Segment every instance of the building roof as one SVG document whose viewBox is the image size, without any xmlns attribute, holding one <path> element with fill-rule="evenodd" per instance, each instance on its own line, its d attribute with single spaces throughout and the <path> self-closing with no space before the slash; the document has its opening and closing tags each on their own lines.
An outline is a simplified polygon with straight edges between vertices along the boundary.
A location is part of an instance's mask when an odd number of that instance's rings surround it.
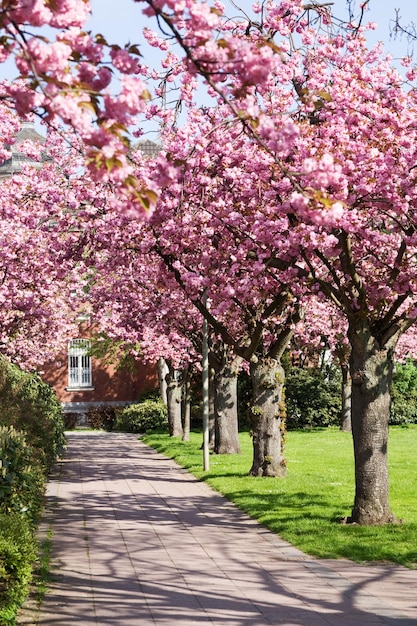
<svg viewBox="0 0 417 626">
<path fill-rule="evenodd" d="M 23 122 L 21 128 L 16 135 L 14 145 L 7 145 L 7 148 L 11 151 L 12 155 L 11 157 L 0 164 L 0 179 L 11 176 L 15 172 L 20 171 L 23 163 L 32 163 L 35 167 L 39 166 L 38 162 L 32 160 L 19 150 L 19 144 L 20 144 L 26 141 L 30 141 L 43 144 L 45 141 L 45 137 L 36 131 L 33 122 Z"/>
<path fill-rule="evenodd" d="M 23 122 L 21 128 L 16 135 L 16 138 L 14 146 L 24 141 L 29 140 L 34 142 L 43 143 L 45 142 L 45 137 L 36 131 L 35 127 L 33 122 Z"/>
<path fill-rule="evenodd" d="M 150 139 L 140 140 L 137 144 L 133 145 L 135 149 L 139 149 L 145 157 L 150 158 L 156 157 L 161 150 L 161 146 L 156 143 L 149 140 Z"/>
<path fill-rule="evenodd" d="M 19 144 L 27 140 L 43 144 L 45 141 L 45 137 L 37 132 L 33 122 L 23 122 L 21 128 L 16 135 L 15 142 L 12 146 L 7 146 L 13 156 L 0 164 L 0 179 L 11 176 L 15 172 L 21 171 L 22 164 L 28 162 L 32 164 L 36 167 L 39 167 L 39 163 L 32 160 L 23 153 L 19 151 Z M 161 150 L 161 146 L 154 142 L 146 139 L 138 142 L 134 147 L 142 152 L 146 158 L 155 158 Z"/>
</svg>

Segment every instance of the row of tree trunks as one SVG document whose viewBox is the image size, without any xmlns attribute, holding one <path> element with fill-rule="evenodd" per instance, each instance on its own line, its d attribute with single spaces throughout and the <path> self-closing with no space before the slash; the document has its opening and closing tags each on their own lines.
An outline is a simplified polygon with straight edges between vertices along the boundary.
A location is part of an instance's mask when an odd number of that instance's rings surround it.
<svg viewBox="0 0 417 626">
<path fill-rule="evenodd" d="M 285 372 L 279 360 L 270 358 L 259 358 L 250 366 L 253 391 L 252 425 L 253 461 L 249 473 L 258 476 L 285 476 L 286 466 L 284 454 L 285 416 L 284 392 Z M 217 454 L 237 454 L 241 452 L 239 438 L 237 394 L 237 381 L 242 359 L 233 355 L 226 347 L 221 354 L 217 351 L 217 359 L 212 359 L 213 367 L 213 386 L 214 432 L 212 431 L 213 450 Z M 170 436 L 187 438 L 189 431 L 189 421 L 184 421 L 184 404 L 181 412 L 181 402 L 184 380 L 168 363 L 164 378 L 166 386 L 169 430 Z M 186 399 L 185 406 L 189 406 Z"/>
<path fill-rule="evenodd" d="M 398 338 L 393 332 L 385 342 L 377 339 L 364 322 L 350 323 L 349 336 L 351 349 L 349 368 L 346 363 L 342 369 L 344 378 L 343 419 L 342 426 L 343 430 L 352 430 L 355 466 L 355 496 L 351 515 L 346 518 L 346 522 L 364 525 L 384 524 L 398 521 L 390 508 L 388 470 L 388 432 L 391 396 L 390 391 L 394 361 L 394 349 Z M 285 413 L 284 391 L 285 375 L 280 359 L 264 357 L 253 359 L 250 368 L 253 390 L 252 430 L 253 446 L 253 461 L 250 474 L 256 476 L 283 476 L 287 473 L 284 453 Z M 237 376 L 241 362 L 226 351 L 216 363 L 214 377 L 214 396 L 215 426 L 214 451 L 219 454 L 235 454 L 240 452 L 237 413 Z M 170 433 L 174 436 L 183 436 L 181 410 L 174 412 L 182 405 L 175 376 L 167 377 L 167 391 L 168 405 L 176 416 L 170 418 Z"/>
<path fill-rule="evenodd" d="M 253 389 L 252 429 L 253 451 L 253 462 L 249 473 L 259 476 L 284 476 L 286 469 L 283 448 L 285 422 L 283 418 L 285 414 L 283 391 L 285 376 L 283 368 L 279 361 L 268 358 L 264 358 L 251 365 L 251 373 Z M 226 348 L 222 353 L 221 358 L 213 359 L 213 380 L 214 426 L 213 449 L 216 454 L 237 454 L 241 452 L 239 438 L 237 392 L 237 381 L 242 359 L 232 355 Z M 171 436 L 187 438 L 189 431 L 189 420 L 184 420 L 184 413 L 189 410 L 189 403 L 183 394 L 184 378 L 167 363 L 164 379 L 166 387 L 169 431 Z"/>
<path fill-rule="evenodd" d="M 216 367 L 214 372 L 210 406 L 210 435 L 211 447 L 216 454 L 240 454 L 240 445 L 238 433 L 237 392 L 237 379 L 241 362 L 240 358 L 225 358 L 216 362 Z M 161 388 L 166 390 L 166 401 L 168 417 L 168 430 L 171 437 L 182 437 L 184 441 L 189 439 L 190 427 L 190 400 L 189 396 L 190 386 L 188 372 L 175 370 L 169 362 L 164 362 L 164 366 L 160 365 L 163 372 L 160 381 Z"/>
</svg>

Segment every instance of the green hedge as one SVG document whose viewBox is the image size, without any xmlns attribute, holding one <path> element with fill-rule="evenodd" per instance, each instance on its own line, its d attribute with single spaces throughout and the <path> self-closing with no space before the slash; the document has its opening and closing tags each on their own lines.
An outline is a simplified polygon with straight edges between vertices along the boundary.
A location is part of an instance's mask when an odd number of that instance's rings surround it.
<svg viewBox="0 0 417 626">
<path fill-rule="evenodd" d="M 33 564 L 37 557 L 38 551 L 38 546 L 33 529 L 28 520 L 17 513 L 0 513 L 0 626 L 14 626 L 16 622 L 16 613 L 26 598 L 31 580 Z"/>
<path fill-rule="evenodd" d="M 33 567 L 37 556 L 38 548 L 35 536 L 36 525 L 39 521 L 43 502 L 43 497 L 46 480 L 46 472 L 32 448 L 26 442 L 25 434 L 16 430 L 11 426 L 0 426 L 0 626 L 15 624 L 17 611 L 26 597 L 31 579 Z"/>
<path fill-rule="evenodd" d="M 50 470 L 57 457 L 61 455 L 65 447 L 64 424 L 60 403 L 53 389 L 41 380 L 39 376 L 35 374 L 24 372 L 0 357 L 0 425 L 13 426 L 18 430 L 25 433 L 27 442 L 33 449 L 34 454 L 47 471 Z"/>
<path fill-rule="evenodd" d="M 287 422 L 288 428 L 301 428 L 333 425 L 338 426 L 340 422 L 341 402 L 341 375 L 337 367 L 313 368 L 306 368 L 288 367 L 286 382 Z M 392 399 L 390 421 L 390 425 L 404 425 L 417 423 L 417 366 L 415 361 L 410 360 L 405 363 L 396 363 L 391 390 Z"/>
<path fill-rule="evenodd" d="M 396 363 L 395 370 L 393 375 L 392 390 L 392 399 L 390 423 L 394 425 L 404 425 L 413 423 L 417 423 L 417 369 L 416 364 L 412 359 L 404 363 Z"/>
<path fill-rule="evenodd" d="M 42 507 L 42 498 L 46 479 L 45 472 L 33 452 L 33 448 L 26 443 L 25 435 L 17 430 L 12 426 L 0 426 L 0 512 L 6 513 L 16 513 L 26 517 L 32 525 L 37 521 Z"/>
<path fill-rule="evenodd" d="M 161 399 L 154 399 L 150 398 L 136 404 L 130 405 L 126 407 L 117 415 L 116 426 L 117 430 L 126 432 L 139 433 L 144 433 L 148 431 L 167 427 L 167 410 L 166 406 Z"/>
<path fill-rule="evenodd" d="M 60 404 L 53 390 L 36 375 L 23 372 L 0 356 L 0 626 L 15 625 L 17 611 L 25 599 L 31 578 L 34 563 L 37 557 L 36 526 L 39 520 L 43 502 L 44 489 L 48 473 L 56 459 L 63 451 L 65 445 L 64 426 Z"/>
</svg>

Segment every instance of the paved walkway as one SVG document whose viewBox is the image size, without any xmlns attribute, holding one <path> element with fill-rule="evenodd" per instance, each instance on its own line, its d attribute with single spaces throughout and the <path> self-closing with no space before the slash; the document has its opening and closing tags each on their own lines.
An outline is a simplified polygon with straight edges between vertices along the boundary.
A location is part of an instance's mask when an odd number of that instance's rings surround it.
<svg viewBox="0 0 417 626">
<path fill-rule="evenodd" d="M 206 624 L 213 626 L 259 626 L 268 625 L 293 626 L 358 626 L 362 625 L 417 626 L 417 572 L 390 565 L 360 566 L 347 561 L 313 560 L 259 525 L 174 463 L 146 446 L 133 435 L 83 432 L 69 433 L 67 453 L 48 489 L 49 502 L 46 521 L 53 524 L 53 581 L 39 613 L 29 602 L 19 617 L 18 624 L 58 626 L 112 625 L 117 626 L 186 626 Z"/>
</svg>

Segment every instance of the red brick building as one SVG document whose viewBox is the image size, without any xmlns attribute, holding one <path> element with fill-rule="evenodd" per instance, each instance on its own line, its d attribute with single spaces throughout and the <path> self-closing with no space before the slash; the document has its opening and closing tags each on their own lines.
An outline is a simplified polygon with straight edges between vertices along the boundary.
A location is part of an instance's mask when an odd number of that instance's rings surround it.
<svg viewBox="0 0 417 626">
<path fill-rule="evenodd" d="M 136 361 L 132 364 L 121 367 L 114 363 L 109 363 L 107 359 L 91 356 L 91 325 L 85 321 L 80 327 L 79 336 L 68 342 L 67 353 L 42 366 L 42 379 L 54 388 L 63 406 L 64 413 L 78 414 L 78 424 L 84 423 L 89 408 L 100 406 L 121 406 L 134 403 L 144 392 L 158 388 L 157 366 Z"/>
</svg>

